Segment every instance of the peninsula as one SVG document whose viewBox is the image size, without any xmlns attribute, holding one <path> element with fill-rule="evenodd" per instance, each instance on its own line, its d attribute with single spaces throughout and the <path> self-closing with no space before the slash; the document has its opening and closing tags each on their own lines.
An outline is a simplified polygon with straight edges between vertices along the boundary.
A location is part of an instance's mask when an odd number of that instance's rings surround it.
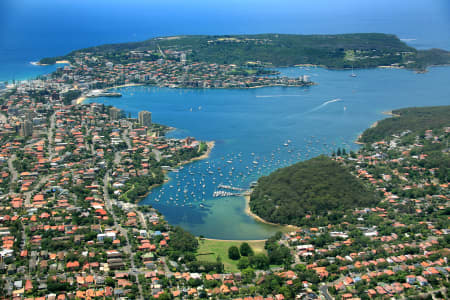
<svg viewBox="0 0 450 300">
<path fill-rule="evenodd" d="M 369 189 L 362 181 L 353 176 L 348 169 L 330 158 L 324 155 L 280 169 L 267 176 L 260 178 L 250 197 L 250 210 L 265 220 L 276 223 L 300 226 L 309 223 L 311 217 L 321 225 L 340 223 L 345 212 L 358 207 L 368 207 L 375 206 L 379 201 L 377 194 Z"/>
<path fill-rule="evenodd" d="M 266 240 L 250 243 L 234 241 L 206 241 L 168 223 L 156 209 L 135 204 L 151 187 L 164 181 L 164 172 L 208 155 L 213 145 L 192 138 L 174 139 L 164 136 L 169 127 L 152 123 L 150 112 L 142 111 L 138 119 L 127 116 L 117 108 L 94 103 L 82 104 L 78 97 L 101 94 L 104 89 L 121 84 L 151 84 L 175 87 L 209 88 L 311 85 L 309 78 L 278 78 L 268 67 L 310 62 L 335 67 L 347 67 L 342 62 L 350 59 L 358 67 L 377 66 L 386 63 L 402 66 L 429 66 L 433 61 L 426 53 L 412 49 L 391 35 L 362 35 L 311 36 L 335 45 L 342 40 L 338 53 L 348 59 L 326 57 L 335 50 L 315 46 L 298 51 L 300 56 L 283 54 L 299 50 L 285 42 L 273 48 L 274 39 L 292 37 L 283 35 L 160 38 L 141 43 L 107 46 L 77 51 L 63 58 L 71 63 L 53 73 L 10 85 L 0 92 L 0 299 L 200 299 L 328 299 L 373 299 L 419 297 L 448 298 L 450 238 L 448 173 L 450 169 L 448 107 L 395 110 L 397 117 L 383 121 L 362 137 L 366 144 L 356 153 L 338 149 L 332 157 L 322 157 L 279 171 L 277 176 L 269 176 L 260 180 L 252 205 L 257 213 L 258 198 L 264 201 L 262 208 L 281 212 L 270 215 L 272 221 L 289 223 L 297 220 L 300 226 L 285 234 L 278 233 Z M 335 177 L 324 182 L 313 176 L 327 171 Z M 206 42 L 196 49 L 187 41 L 196 38 Z M 285 190 L 279 191 L 271 180 L 277 177 Z M 213 62 L 219 57 L 215 49 L 227 49 L 220 57 L 227 60 Z M 246 47 L 255 51 L 250 63 Z M 185 47 L 177 51 L 177 44 L 185 41 Z M 291 205 L 298 198 L 306 203 Z M 146 43 L 153 44 L 154 48 L 143 49 Z M 349 41 L 354 41 L 353 48 L 347 48 Z M 428 58 L 421 64 L 420 55 Z M 264 46 L 271 51 L 259 52 Z M 296 186 L 296 180 L 306 181 Z M 330 193 L 336 193 L 329 203 Z"/>
<path fill-rule="evenodd" d="M 424 71 L 428 66 L 450 64 L 450 52 L 438 49 L 420 50 L 410 47 L 393 35 L 378 33 L 357 33 L 355 34 L 317 35 L 272 34 L 240 35 L 207 36 L 203 35 L 159 37 L 140 42 L 103 45 L 74 51 L 64 56 L 41 59 L 40 64 L 52 64 L 58 61 L 65 60 L 73 63 L 87 56 L 92 67 L 101 61 L 95 60 L 101 57 L 103 62 L 109 61 L 114 64 L 125 64 L 154 61 L 165 59 L 182 62 L 201 63 L 225 65 L 235 65 L 244 69 L 227 70 L 235 74 L 255 73 L 262 72 L 264 67 L 282 67 L 302 64 L 317 65 L 333 69 L 387 67 L 405 68 Z"/>
</svg>

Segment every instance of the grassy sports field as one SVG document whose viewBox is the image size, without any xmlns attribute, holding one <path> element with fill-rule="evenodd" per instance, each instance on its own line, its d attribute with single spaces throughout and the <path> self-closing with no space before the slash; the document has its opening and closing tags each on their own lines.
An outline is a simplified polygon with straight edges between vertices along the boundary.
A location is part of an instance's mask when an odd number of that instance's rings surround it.
<svg viewBox="0 0 450 300">
<path fill-rule="evenodd" d="M 228 258 L 228 250 L 230 246 L 235 246 L 239 247 L 243 242 L 247 242 L 251 247 L 255 253 L 265 253 L 266 255 L 266 250 L 264 248 L 265 240 L 257 241 L 231 241 L 221 240 L 199 239 L 199 248 L 197 252 L 197 259 L 202 260 L 215 262 L 217 257 L 220 256 L 225 268 L 225 272 L 235 272 L 239 271 L 237 265 L 238 260 L 232 260 Z"/>
</svg>

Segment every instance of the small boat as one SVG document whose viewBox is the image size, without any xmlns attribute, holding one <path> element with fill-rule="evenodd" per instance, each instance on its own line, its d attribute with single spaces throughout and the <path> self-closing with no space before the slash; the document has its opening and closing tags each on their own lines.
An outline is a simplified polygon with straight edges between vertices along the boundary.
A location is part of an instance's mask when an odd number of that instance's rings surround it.
<svg viewBox="0 0 450 300">
<path fill-rule="evenodd" d="M 358 76 L 354 73 L 353 69 L 353 65 L 352 68 L 352 72 L 350 76 L 352 77 L 356 77 Z"/>
</svg>

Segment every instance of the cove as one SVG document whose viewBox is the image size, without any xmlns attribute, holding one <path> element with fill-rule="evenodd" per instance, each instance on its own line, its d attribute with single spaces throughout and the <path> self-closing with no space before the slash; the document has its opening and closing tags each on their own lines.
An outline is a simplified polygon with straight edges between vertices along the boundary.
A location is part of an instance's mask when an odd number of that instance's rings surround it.
<svg viewBox="0 0 450 300">
<path fill-rule="evenodd" d="M 171 225 L 179 225 L 195 234 L 210 238 L 243 240 L 250 239 L 264 239 L 278 231 L 279 227 L 260 223 L 245 214 L 245 200 L 242 196 L 213 197 L 213 193 L 218 190 L 220 184 L 247 189 L 253 181 L 281 167 L 322 154 L 328 154 L 339 147 L 355 151 L 358 147 L 354 142 L 360 133 L 376 121 L 386 117 L 382 112 L 398 108 L 416 106 L 446 105 L 450 103 L 449 67 L 434 67 L 424 74 L 417 74 L 411 71 L 394 69 L 372 69 L 355 71 L 357 77 L 350 77 L 351 71 L 335 71 L 318 68 L 284 68 L 278 70 L 284 75 L 291 76 L 308 75 L 319 85 L 303 88 L 294 87 L 286 88 L 274 87 L 258 89 L 174 89 L 142 86 L 116 89 L 123 94 L 123 98 L 100 98 L 89 100 L 115 106 L 136 117 L 140 110 L 151 110 L 154 122 L 178 128 L 169 135 L 180 138 L 192 136 L 200 140 L 214 140 L 216 144 L 209 158 L 186 165 L 180 171 L 169 173 L 170 181 L 162 186 L 153 190 L 140 204 L 151 205 L 160 211 Z"/>
</svg>

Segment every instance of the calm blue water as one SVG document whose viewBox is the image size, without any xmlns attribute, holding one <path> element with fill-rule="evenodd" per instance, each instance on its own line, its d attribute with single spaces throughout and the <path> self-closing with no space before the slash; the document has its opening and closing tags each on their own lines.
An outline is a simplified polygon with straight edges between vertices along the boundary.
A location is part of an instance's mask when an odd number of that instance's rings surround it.
<svg viewBox="0 0 450 300">
<path fill-rule="evenodd" d="M 141 203 L 150 204 L 160 210 L 171 224 L 178 224 L 196 234 L 212 238 L 235 239 L 258 239 L 267 237 L 279 228 L 258 223 L 244 213 L 245 203 L 243 197 L 213 198 L 212 194 L 221 183 L 247 188 L 251 181 L 276 169 L 341 147 L 356 149 L 354 141 L 361 132 L 375 121 L 385 117 L 381 112 L 401 107 L 449 104 L 450 87 L 448 83 L 450 76 L 450 67 L 438 67 L 425 74 L 416 74 L 412 71 L 379 69 L 369 70 L 358 70 L 356 79 L 351 77 L 349 71 L 331 71 L 318 68 L 306 69 L 294 68 L 280 69 L 285 74 L 291 76 L 307 74 L 319 85 L 307 88 L 272 88 L 237 90 L 205 90 L 140 87 L 124 88 L 117 90 L 124 94 L 122 98 L 99 98 L 94 101 L 114 105 L 136 116 L 139 110 L 150 110 L 154 121 L 179 128 L 170 134 L 175 137 L 195 136 L 199 139 L 216 141 L 216 145 L 209 159 L 190 164 L 178 173 L 170 173 L 171 182 L 155 190 Z M 289 140 L 288 146 L 283 146 Z"/>
<path fill-rule="evenodd" d="M 400 38 L 411 39 L 408 43 L 419 48 L 427 48 L 436 47 L 450 50 L 450 2 L 446 0 L 382 0 L 374 1 L 344 0 L 338 1 L 332 0 L 310 1 L 286 0 L 275 1 L 263 0 L 194 1 L 176 0 L 157 1 L 139 0 L 0 0 L 0 81 L 31 78 L 39 74 L 47 73 L 52 67 L 39 68 L 28 64 L 43 57 L 67 54 L 72 50 L 102 44 L 142 40 L 157 36 L 188 34 L 227 34 L 276 32 L 305 34 L 324 33 L 377 32 L 397 34 Z"/>
</svg>

